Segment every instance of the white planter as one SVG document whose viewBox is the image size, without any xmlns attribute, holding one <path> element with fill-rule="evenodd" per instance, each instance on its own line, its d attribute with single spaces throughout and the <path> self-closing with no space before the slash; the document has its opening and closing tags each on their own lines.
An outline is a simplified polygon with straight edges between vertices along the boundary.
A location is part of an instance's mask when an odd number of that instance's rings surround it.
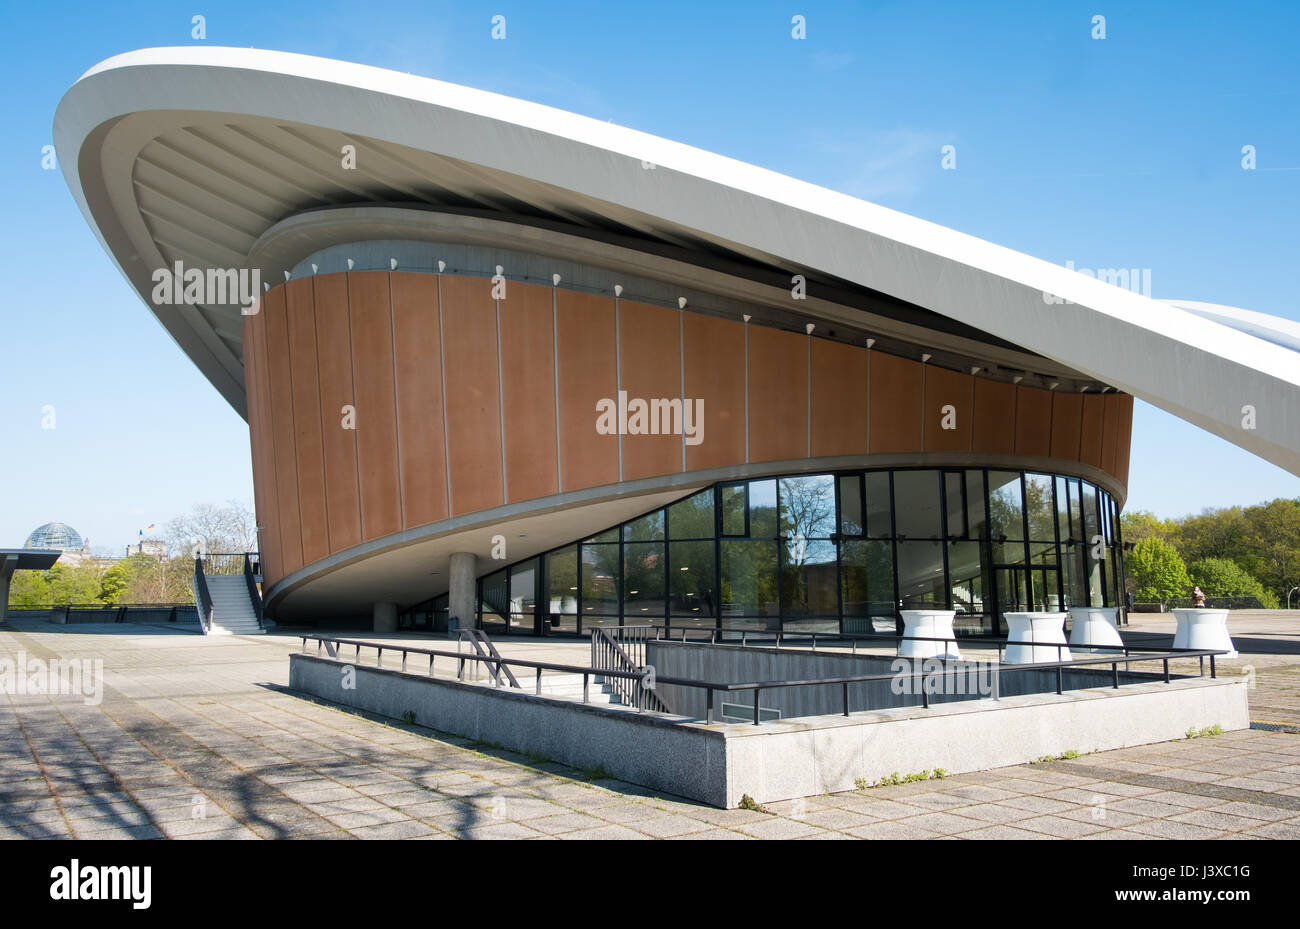
<svg viewBox="0 0 1300 929">
<path fill-rule="evenodd" d="M 1239 655 L 1227 631 L 1228 610 L 1222 609 L 1191 608 L 1172 610 L 1178 622 L 1173 644 L 1173 649 L 1220 650 L 1228 653 L 1222 657 L 1235 658 Z"/>
<path fill-rule="evenodd" d="M 904 626 L 903 636 L 914 636 L 934 638 L 954 638 L 953 625 L 955 610 L 901 610 Z M 899 642 L 897 655 L 901 657 L 915 658 L 946 657 L 960 659 L 961 655 L 956 642 L 909 640 L 905 638 Z"/>
<path fill-rule="evenodd" d="M 1072 607 L 1069 611 L 1073 621 L 1069 642 L 1072 647 L 1087 649 L 1103 646 L 1123 647 L 1123 643 L 1117 628 L 1117 608 L 1089 607 Z M 1101 649 L 1103 653 L 1111 649 Z"/>
<path fill-rule="evenodd" d="M 1064 621 L 1066 616 L 1065 612 L 1014 612 L 1003 614 L 1008 626 L 1007 641 L 1033 643 L 1024 645 L 1006 645 L 1003 662 L 1009 664 L 1030 664 L 1072 660 L 1070 652 L 1065 646 Z"/>
</svg>

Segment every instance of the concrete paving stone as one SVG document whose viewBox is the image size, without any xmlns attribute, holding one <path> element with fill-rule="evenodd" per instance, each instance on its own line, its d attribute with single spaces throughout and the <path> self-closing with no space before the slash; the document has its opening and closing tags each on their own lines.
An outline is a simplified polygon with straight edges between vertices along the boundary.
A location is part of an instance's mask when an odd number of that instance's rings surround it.
<svg viewBox="0 0 1300 929">
<path fill-rule="evenodd" d="M 1268 821 L 1240 816 L 1218 810 L 1201 809 L 1188 811 L 1166 818 L 1170 822 L 1186 823 L 1210 829 L 1217 833 L 1248 831 Z"/>
<path fill-rule="evenodd" d="M 1015 824 L 1016 828 L 1040 832 L 1058 838 L 1077 838 L 1081 836 L 1109 829 L 1104 822 L 1088 821 L 1063 816 L 1045 815 L 1017 821 Z"/>
<path fill-rule="evenodd" d="M 1153 818 L 1168 817 L 1186 812 L 1187 808 L 1181 805 L 1152 801 L 1144 797 L 1133 797 L 1124 799 L 1108 805 L 1110 809 Z M 1213 802 L 1207 800 L 1207 805 Z"/>
<path fill-rule="evenodd" d="M 824 830 L 819 827 L 809 823 L 785 819 L 769 818 L 766 822 L 753 822 L 736 827 L 736 831 L 762 839 L 790 839 L 813 834 Z M 636 827 L 641 829 L 641 823 Z"/>
<path fill-rule="evenodd" d="M 1063 813 L 1078 807 L 1077 802 L 1066 801 L 1046 796 L 1023 795 L 1005 799 L 997 802 L 999 806 L 1018 808 L 1044 814 L 1056 814 Z"/>
<path fill-rule="evenodd" d="M 1015 796 L 1014 792 L 999 788 L 991 784 L 972 784 L 955 787 L 947 792 L 952 796 L 962 798 L 969 803 L 984 802 L 993 802 Z"/>
<path fill-rule="evenodd" d="M 684 810 L 682 814 L 721 827 L 732 828 L 747 823 L 759 821 L 767 818 L 767 814 L 752 810 L 736 809 L 723 810 L 711 807 L 697 805 L 690 809 Z"/>
<path fill-rule="evenodd" d="M 889 799 L 880 799 L 866 806 L 855 808 L 855 812 L 859 812 L 883 820 L 894 820 L 924 814 L 932 811 L 926 808 Z"/>
<path fill-rule="evenodd" d="M 631 828 L 637 831 L 656 838 L 673 838 L 695 832 L 706 831 L 712 829 L 711 825 L 696 819 L 676 814 L 662 814 L 658 816 L 631 824 Z"/>
<path fill-rule="evenodd" d="M 1099 825 L 1111 830 L 1123 828 L 1145 821 L 1150 817 L 1115 810 L 1110 805 L 1093 808 L 1082 808 L 1058 814 L 1054 814 L 1061 817 Z"/>
<path fill-rule="evenodd" d="M 977 820 L 989 824 L 1006 824 L 1041 814 L 1032 810 L 1001 805 L 1000 803 L 981 803 L 955 808 L 952 812 L 965 818 Z"/>
<path fill-rule="evenodd" d="M 328 813 L 341 813 L 366 812 L 386 808 L 387 805 L 372 797 L 360 796 L 355 796 L 340 800 L 312 803 L 309 808 L 318 815 L 324 815 Z"/>
<path fill-rule="evenodd" d="M 1150 841 L 1152 836 L 1138 833 L 1123 829 L 1113 829 L 1108 831 L 1093 833 L 1080 837 L 1081 840 L 1135 840 Z"/>
<path fill-rule="evenodd" d="M 1094 781 L 1087 785 L 1086 789 L 1119 797 L 1134 797 L 1147 795 L 1157 792 L 1162 788 L 1153 787 L 1112 780 Z"/>
<path fill-rule="evenodd" d="M 1223 834 L 1224 830 L 1168 819 L 1150 819 L 1126 827 L 1127 830 L 1148 836 L 1170 839 L 1195 840 L 1211 838 Z"/>
<path fill-rule="evenodd" d="M 802 819 L 803 822 L 826 829 L 845 830 L 871 824 L 880 821 L 876 818 L 847 810 L 838 808 L 821 810 L 809 814 Z"/>
<path fill-rule="evenodd" d="M 1049 840 L 1049 836 L 1043 833 L 1019 828 L 1012 825 L 993 825 L 982 828 L 955 834 L 957 838 L 975 840 Z"/>
<path fill-rule="evenodd" d="M 939 834 L 903 822 L 883 821 L 844 830 L 847 834 L 858 838 L 871 840 L 922 839 L 937 838 Z"/>
<path fill-rule="evenodd" d="M 560 814 L 535 818 L 528 820 L 527 825 L 531 828 L 547 835 L 555 836 L 581 830 L 598 828 L 607 824 L 595 817 L 579 812 L 564 812 Z"/>
<path fill-rule="evenodd" d="M 646 836 L 625 826 L 614 824 L 609 824 L 595 829 L 581 830 L 563 834 L 559 838 L 567 840 L 596 840 L 600 841 L 619 840 L 645 840 Z"/>
<path fill-rule="evenodd" d="M 1165 803 L 1186 808 L 1200 808 L 1218 801 L 1197 794 L 1180 792 L 1176 790 L 1164 790 L 1144 795 L 1140 798 L 1150 802 Z"/>
<path fill-rule="evenodd" d="M 930 792 L 910 795 L 907 799 L 907 803 L 927 809 L 938 811 L 969 805 L 971 801 L 966 798 L 955 793 L 937 792 Z M 1015 795 L 1007 792 L 1008 796 Z"/>
<path fill-rule="evenodd" d="M 135 839 L 148 839 L 163 838 L 163 834 L 156 826 L 149 824 L 128 825 L 124 824 L 96 824 L 95 822 L 73 821 L 71 825 L 76 838 L 80 840 Z"/>
<path fill-rule="evenodd" d="M 1270 839 L 1295 840 L 1300 838 L 1300 819 L 1290 820 L 1291 821 L 1270 823 L 1263 825 L 1258 825 L 1240 834 L 1240 837 L 1260 837 Z"/>
<path fill-rule="evenodd" d="M 1265 821 L 1283 821 L 1296 817 L 1300 812 L 1300 804 L 1286 808 L 1282 808 L 1263 803 L 1257 803 L 1246 801 L 1232 801 L 1210 807 L 1216 812 L 1225 813 Z"/>
<path fill-rule="evenodd" d="M 545 834 L 519 823 L 507 822 L 499 822 L 487 824 L 476 824 L 467 828 L 459 830 L 463 838 L 478 840 L 523 839 Z"/>
<path fill-rule="evenodd" d="M 404 821 L 371 826 L 356 827 L 348 830 L 356 839 L 407 839 L 425 835 L 437 834 L 438 830 L 426 823 L 409 820 Z"/>
<path fill-rule="evenodd" d="M 399 811 L 381 807 L 375 810 L 363 812 L 343 813 L 324 813 L 320 815 L 335 825 L 345 829 L 352 829 L 364 826 L 378 825 L 402 821 L 410 817 Z"/>
<path fill-rule="evenodd" d="M 949 835 L 967 831 L 985 826 L 984 822 L 949 812 L 934 812 L 897 820 L 900 824 L 925 830 L 940 835 Z"/>
</svg>

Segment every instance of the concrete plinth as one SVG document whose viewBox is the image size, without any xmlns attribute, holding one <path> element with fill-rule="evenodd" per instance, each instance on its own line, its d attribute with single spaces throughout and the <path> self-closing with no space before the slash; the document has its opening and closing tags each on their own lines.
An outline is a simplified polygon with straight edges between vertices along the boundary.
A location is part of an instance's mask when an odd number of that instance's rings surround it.
<svg viewBox="0 0 1300 929">
<path fill-rule="evenodd" d="M 378 632 L 392 632 L 397 630 L 397 604 L 390 601 L 383 601 L 373 604 L 373 631 Z"/>
</svg>

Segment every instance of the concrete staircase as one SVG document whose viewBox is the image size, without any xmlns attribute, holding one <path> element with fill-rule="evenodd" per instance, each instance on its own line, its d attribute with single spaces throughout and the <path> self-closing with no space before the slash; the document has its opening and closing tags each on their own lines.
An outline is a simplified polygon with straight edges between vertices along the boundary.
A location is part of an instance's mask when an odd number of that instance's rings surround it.
<svg viewBox="0 0 1300 929">
<path fill-rule="evenodd" d="M 541 696 L 573 700 L 582 703 L 583 691 L 583 675 L 576 673 L 544 673 L 542 677 L 541 688 Z M 588 692 L 588 703 L 595 705 L 622 705 L 621 700 L 608 684 L 598 677 L 592 676 Z M 536 693 L 536 678 L 526 675 L 519 678 L 520 689 L 530 693 Z"/>
<path fill-rule="evenodd" d="M 265 633 L 259 625 L 250 598 L 247 583 L 243 574 L 231 575 L 215 575 L 207 574 L 205 579 L 213 605 L 213 614 L 209 635 L 258 635 Z"/>
</svg>

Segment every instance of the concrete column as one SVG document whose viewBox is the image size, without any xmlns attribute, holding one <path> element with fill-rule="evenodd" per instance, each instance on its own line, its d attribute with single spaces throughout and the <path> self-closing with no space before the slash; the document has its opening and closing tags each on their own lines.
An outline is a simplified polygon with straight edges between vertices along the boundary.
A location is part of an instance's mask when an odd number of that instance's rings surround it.
<svg viewBox="0 0 1300 929">
<path fill-rule="evenodd" d="M 389 601 L 384 601 L 373 604 L 373 632 L 393 632 L 397 630 L 397 603 Z"/>
<path fill-rule="evenodd" d="M 6 620 L 8 602 L 10 586 L 10 578 L 13 572 L 8 563 L 8 559 L 0 558 L 0 624 L 3 624 Z M 16 565 L 16 558 L 11 561 Z"/>
<path fill-rule="evenodd" d="M 463 629 L 473 628 L 475 620 L 477 559 L 474 553 L 456 552 L 450 556 L 448 617 L 459 619 L 458 628 Z"/>
</svg>

